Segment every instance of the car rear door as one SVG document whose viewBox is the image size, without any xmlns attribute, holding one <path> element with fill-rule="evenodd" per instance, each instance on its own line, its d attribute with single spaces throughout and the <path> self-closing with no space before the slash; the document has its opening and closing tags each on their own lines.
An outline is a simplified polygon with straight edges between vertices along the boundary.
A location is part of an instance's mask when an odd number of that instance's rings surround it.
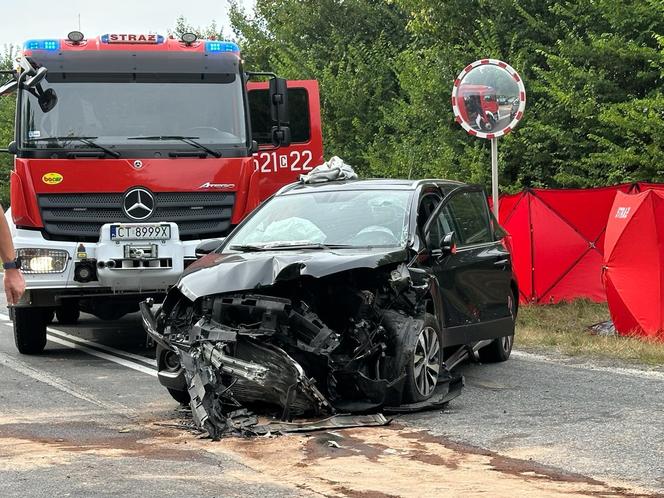
<svg viewBox="0 0 664 498">
<path fill-rule="evenodd" d="M 511 265 L 509 253 L 495 236 L 491 222 L 486 197 L 482 188 L 475 186 L 464 186 L 451 191 L 439 206 L 425 229 L 429 245 L 434 246 L 448 233 L 454 231 L 456 238 L 456 246 L 451 253 L 440 257 L 432 257 L 432 269 L 439 283 L 448 334 L 446 345 L 468 343 L 501 335 L 502 327 L 492 327 L 493 321 L 510 316 L 508 305 L 511 288 Z"/>
</svg>

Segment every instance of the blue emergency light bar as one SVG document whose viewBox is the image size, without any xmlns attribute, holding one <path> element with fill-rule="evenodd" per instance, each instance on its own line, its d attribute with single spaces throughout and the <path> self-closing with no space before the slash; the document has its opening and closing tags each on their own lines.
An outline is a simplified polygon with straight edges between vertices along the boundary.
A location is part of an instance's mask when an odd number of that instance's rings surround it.
<svg viewBox="0 0 664 498">
<path fill-rule="evenodd" d="M 240 49 L 238 45 L 234 42 L 222 41 L 205 41 L 205 48 L 206 52 L 211 53 L 229 52 L 234 53 L 240 53 Z"/>
<path fill-rule="evenodd" d="M 37 50 L 56 51 L 60 49 L 60 41 L 53 39 L 43 39 L 39 40 L 37 39 L 25 41 L 23 49 L 28 50 Z"/>
</svg>

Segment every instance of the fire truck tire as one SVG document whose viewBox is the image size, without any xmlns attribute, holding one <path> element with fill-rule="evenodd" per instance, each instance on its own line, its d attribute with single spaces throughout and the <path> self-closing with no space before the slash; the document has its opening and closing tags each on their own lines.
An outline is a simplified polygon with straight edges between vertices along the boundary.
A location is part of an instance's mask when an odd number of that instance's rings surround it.
<svg viewBox="0 0 664 498">
<path fill-rule="evenodd" d="M 79 308 L 77 304 L 65 304 L 58 308 L 57 308 L 55 312 L 58 322 L 63 325 L 69 325 L 74 324 L 78 322 L 80 316 L 80 312 Z"/>
<path fill-rule="evenodd" d="M 38 308 L 29 308 L 16 308 L 14 311 L 14 319 L 13 323 L 15 344 L 18 350 L 22 354 L 31 355 L 41 353 L 44 349 L 47 341 L 46 334 L 47 320 L 51 310 Z"/>
</svg>

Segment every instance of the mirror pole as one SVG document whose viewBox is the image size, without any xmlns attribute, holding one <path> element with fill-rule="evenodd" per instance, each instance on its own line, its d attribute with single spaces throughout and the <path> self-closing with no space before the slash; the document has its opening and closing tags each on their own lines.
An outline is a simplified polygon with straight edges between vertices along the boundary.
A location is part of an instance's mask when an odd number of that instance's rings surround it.
<svg viewBox="0 0 664 498">
<path fill-rule="evenodd" d="M 492 194 L 493 212 L 495 217 L 498 222 L 499 220 L 499 203 L 498 180 L 498 138 L 494 136 L 491 140 L 491 158 L 492 180 Z"/>
</svg>

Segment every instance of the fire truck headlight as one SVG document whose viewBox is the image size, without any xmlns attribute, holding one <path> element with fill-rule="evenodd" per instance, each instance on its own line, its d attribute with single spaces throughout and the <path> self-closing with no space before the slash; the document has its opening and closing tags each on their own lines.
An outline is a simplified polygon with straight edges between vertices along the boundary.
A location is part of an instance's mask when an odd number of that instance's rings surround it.
<svg viewBox="0 0 664 498">
<path fill-rule="evenodd" d="M 84 37 L 83 33 L 79 31 L 70 31 L 72 32 L 68 33 L 67 37 L 71 42 L 75 43 L 79 43 L 83 41 Z"/>
<path fill-rule="evenodd" d="M 184 33 L 181 37 L 181 41 L 188 45 L 190 45 L 194 43 L 197 39 L 197 35 L 193 33 L 189 32 L 188 33 Z"/>
<path fill-rule="evenodd" d="M 37 248 L 21 248 L 16 250 L 17 255 L 21 260 L 21 269 L 23 273 L 30 274 L 57 273 L 61 273 L 65 271 L 69 258 L 68 251 Z"/>
</svg>

